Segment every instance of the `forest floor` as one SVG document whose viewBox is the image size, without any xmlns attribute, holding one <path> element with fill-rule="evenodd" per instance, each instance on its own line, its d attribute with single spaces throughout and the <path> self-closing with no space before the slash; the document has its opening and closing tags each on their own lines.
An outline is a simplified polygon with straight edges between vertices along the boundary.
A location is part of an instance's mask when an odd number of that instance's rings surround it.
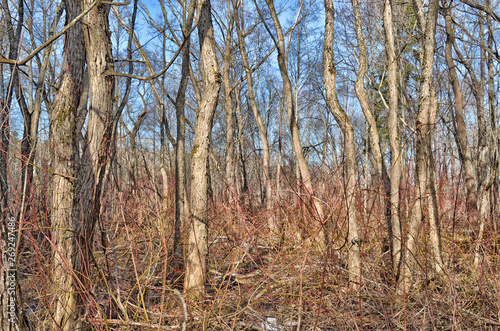
<svg viewBox="0 0 500 331">
<path fill-rule="evenodd" d="M 96 231 L 92 263 L 79 289 L 85 301 L 85 320 L 91 322 L 94 330 L 182 330 L 243 330 L 321 330 L 500 330 L 500 269 L 499 238 L 493 222 L 488 223 L 479 266 L 474 266 L 475 240 L 464 217 L 453 219 L 450 213 L 444 216 L 441 229 L 445 266 L 445 274 L 436 274 L 431 267 L 427 238 L 423 234 L 419 244 L 419 265 L 413 276 L 414 284 L 409 293 L 397 294 L 389 250 L 385 248 L 387 241 L 387 229 L 374 216 L 366 217 L 360 222 L 362 261 L 362 273 L 359 277 L 359 289 L 355 289 L 349 282 L 346 266 L 345 221 L 341 211 L 332 216 L 337 222 L 326 253 L 320 253 L 314 246 L 311 218 L 306 210 L 294 209 L 294 203 L 278 205 L 273 213 L 245 208 L 217 206 L 212 208 L 209 236 L 209 262 L 205 296 L 202 302 L 189 302 L 182 294 L 182 261 L 171 254 L 173 211 L 144 207 L 149 203 L 145 199 L 135 204 L 125 204 L 119 213 L 110 212 Z M 47 242 L 33 231 L 26 235 L 36 249 L 27 249 L 28 240 L 22 249 L 20 279 L 26 313 L 35 330 L 45 330 L 50 318 L 51 287 L 49 264 L 50 249 Z M 269 232 L 268 219 L 272 216 L 280 225 L 279 234 Z"/>
</svg>

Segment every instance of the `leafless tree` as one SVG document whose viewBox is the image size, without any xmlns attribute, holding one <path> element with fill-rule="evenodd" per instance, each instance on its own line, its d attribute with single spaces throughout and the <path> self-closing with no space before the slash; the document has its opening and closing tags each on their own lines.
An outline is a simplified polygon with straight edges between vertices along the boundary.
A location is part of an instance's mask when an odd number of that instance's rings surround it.
<svg viewBox="0 0 500 331">
<path fill-rule="evenodd" d="M 208 221 L 207 217 L 208 199 L 208 174 L 207 169 L 210 144 L 210 137 L 213 119 L 218 100 L 218 95 L 222 80 L 222 76 L 219 70 L 216 53 L 210 0 L 203 0 L 198 3 L 197 9 L 199 17 L 198 24 L 198 33 L 200 44 L 201 65 L 203 77 L 203 95 L 199 104 L 195 127 L 195 135 L 191 155 L 191 191 L 189 220 L 187 224 L 188 239 L 185 249 L 185 273 L 184 288 L 189 297 L 195 300 L 199 300 L 203 297 L 207 268 L 208 240 Z"/>
<path fill-rule="evenodd" d="M 361 272 L 360 240 L 358 230 L 355 199 L 356 183 L 356 156 L 354 138 L 354 128 L 349 118 L 338 101 L 336 85 L 336 71 L 333 54 L 333 32 L 335 12 L 332 0 L 325 0 L 325 38 L 323 47 L 323 59 L 324 83 L 328 105 L 332 113 L 340 127 L 344 136 L 344 166 L 345 180 L 343 184 L 348 223 L 348 230 L 347 239 L 349 279 L 354 289 L 358 289 Z"/>
</svg>

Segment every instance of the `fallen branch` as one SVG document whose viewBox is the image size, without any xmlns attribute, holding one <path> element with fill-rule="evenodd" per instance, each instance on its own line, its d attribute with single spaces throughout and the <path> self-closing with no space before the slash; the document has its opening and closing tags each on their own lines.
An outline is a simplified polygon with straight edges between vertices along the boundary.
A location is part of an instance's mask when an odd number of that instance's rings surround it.
<svg viewBox="0 0 500 331">
<path fill-rule="evenodd" d="M 145 328 L 149 328 L 159 330 L 180 330 L 181 326 L 180 325 L 168 326 L 154 325 L 149 323 L 138 322 L 132 321 L 126 321 L 114 319 L 92 318 L 88 318 L 87 320 L 91 323 L 97 323 L 105 325 L 113 325 L 136 326 L 141 328 L 141 329 Z"/>
</svg>

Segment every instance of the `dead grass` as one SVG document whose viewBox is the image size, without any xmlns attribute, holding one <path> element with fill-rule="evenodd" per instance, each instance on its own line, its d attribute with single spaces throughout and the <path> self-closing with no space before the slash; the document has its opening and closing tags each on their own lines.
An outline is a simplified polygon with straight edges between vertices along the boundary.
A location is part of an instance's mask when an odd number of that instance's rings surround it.
<svg viewBox="0 0 500 331">
<path fill-rule="evenodd" d="M 415 283 L 411 291 L 402 297 L 395 294 L 395 280 L 391 271 L 390 252 L 383 250 L 387 239 L 386 225 L 376 205 L 365 205 L 358 199 L 360 231 L 363 235 L 362 249 L 363 273 L 360 278 L 361 290 L 354 292 L 349 287 L 346 265 L 344 207 L 338 178 L 333 177 L 323 185 L 322 201 L 333 225 L 327 253 L 319 253 L 314 245 L 314 228 L 319 224 L 303 199 L 297 199 L 292 190 L 276 199 L 273 211 L 266 211 L 240 197 L 231 204 L 216 196 L 211 205 L 209 260 L 205 301 L 198 303 L 186 302 L 182 294 L 182 261 L 172 255 L 174 209 L 171 191 L 160 198 L 153 186 L 141 185 L 119 193 L 107 191 L 101 223 L 95 235 L 92 263 L 85 276 L 85 287 L 81 288 L 86 320 L 97 330 L 179 330 L 185 327 L 189 330 L 296 330 L 299 325 L 304 330 L 494 330 L 500 328 L 499 237 L 495 218 L 490 219 L 482 249 L 483 259 L 479 268 L 474 267 L 475 240 L 462 203 L 456 203 L 457 195 L 449 192 L 441 195 L 443 248 L 446 270 L 445 275 L 435 275 L 430 266 L 426 236 L 420 239 L 420 269 L 415 272 Z M 20 278 L 24 301 L 24 309 L 35 330 L 45 330 L 51 317 L 52 288 L 49 264 L 50 258 L 49 229 L 39 225 L 48 223 L 48 219 L 40 218 L 25 231 L 20 258 L 21 267 Z M 280 231 L 271 234 L 267 218 L 272 216 L 278 221 Z M 411 191 L 407 191 L 406 200 L 411 202 Z M 406 204 L 402 204 L 402 215 L 406 215 Z"/>
</svg>

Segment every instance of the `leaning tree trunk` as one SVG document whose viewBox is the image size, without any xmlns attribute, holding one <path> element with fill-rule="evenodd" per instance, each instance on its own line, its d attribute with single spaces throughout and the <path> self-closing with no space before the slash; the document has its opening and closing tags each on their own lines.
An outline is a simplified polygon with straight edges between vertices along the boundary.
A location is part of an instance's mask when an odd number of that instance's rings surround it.
<svg viewBox="0 0 500 331">
<path fill-rule="evenodd" d="M 80 299 L 78 295 L 78 284 L 77 261 L 79 257 L 78 234 L 74 221 L 74 213 L 75 195 L 77 166 L 76 162 L 78 150 L 77 146 L 78 136 L 76 131 L 77 127 L 77 111 L 79 106 L 83 83 L 85 62 L 85 49 L 82 26 L 78 23 L 69 29 L 66 36 L 61 77 L 61 85 L 54 99 L 54 106 L 49 115 L 49 135 L 52 159 L 51 166 L 53 173 L 51 181 L 52 189 L 51 212 L 51 219 L 53 250 L 52 257 L 53 269 L 52 278 L 54 286 L 54 296 L 53 316 L 51 330 L 75 330 L 78 326 L 78 319 L 77 304 Z M 67 0 L 66 5 L 66 24 L 80 13 L 80 0 Z"/>
<path fill-rule="evenodd" d="M 388 180 L 383 177 L 383 161 L 380 147 L 379 136 L 375 118 L 369 103 L 366 91 L 364 87 L 364 80 L 367 68 L 367 59 L 365 42 L 362 29 L 360 5 L 358 0 L 351 0 L 354 12 L 355 23 L 355 27 L 358 45 L 359 55 L 359 68 L 355 85 L 355 91 L 368 126 L 369 146 L 371 157 L 375 170 L 375 184 L 380 184 L 382 180 Z M 380 203 L 384 204 L 384 198 Z M 384 211 L 383 206 L 381 211 Z"/>
<path fill-rule="evenodd" d="M 338 100 L 336 88 L 336 69 L 333 60 L 333 41 L 334 9 L 332 0 L 325 0 L 325 36 L 323 52 L 323 68 L 325 83 L 324 81 L 327 101 L 329 107 L 344 135 L 345 183 L 345 194 L 348 222 L 348 236 L 347 240 L 348 254 L 348 262 L 349 278 L 352 288 L 359 289 L 359 281 L 361 274 L 360 244 L 356 216 L 355 193 L 356 179 L 356 155 L 354 137 L 354 129 L 347 115 L 340 105 Z"/>
<path fill-rule="evenodd" d="M 323 224 L 324 220 L 323 208 L 319 200 L 314 197 L 314 191 L 307 163 L 302 149 L 302 145 L 300 139 L 300 132 L 298 124 L 297 112 L 295 103 L 293 99 L 293 91 L 291 82 L 288 73 L 284 37 L 280 22 L 272 0 L 266 0 L 275 28 L 277 36 L 275 42 L 278 52 L 278 63 L 283 83 L 283 90 L 285 98 L 287 112 L 292 142 L 292 148 L 296 157 L 302 181 L 307 193 L 311 196 L 313 209 L 318 223 L 311 225 L 317 234 L 317 243 L 320 250 L 324 252 L 326 248 L 326 238 Z"/>
<path fill-rule="evenodd" d="M 191 155 L 191 192 L 189 221 L 187 224 L 188 240 L 185 252 L 185 273 L 184 288 L 190 299 L 197 301 L 203 297 L 206 274 L 208 247 L 208 220 L 207 216 L 208 198 L 208 174 L 207 169 L 210 144 L 210 137 L 213 119 L 218 100 L 218 96 L 222 79 L 218 66 L 215 47 L 214 32 L 212 24 L 210 0 L 201 0 L 198 6 L 199 17 L 198 30 L 200 45 L 201 64 L 203 79 L 203 94 L 196 117 L 195 134 Z"/>
<path fill-rule="evenodd" d="M 263 179 L 265 187 L 265 194 L 266 208 L 269 213 L 272 209 L 272 185 L 270 175 L 270 158 L 269 145 L 265 125 L 259 111 L 255 100 L 254 85 L 246 49 L 243 11 L 241 9 L 236 21 L 236 27 L 238 38 L 238 43 L 242 60 L 243 67 L 245 71 L 247 83 L 249 104 L 257 124 L 258 129 L 263 151 L 263 161 L 262 165 Z M 271 232 L 277 232 L 277 226 L 273 217 L 269 217 L 268 221 Z M 237 4 L 233 1 L 234 11 L 238 12 Z"/>
</svg>

